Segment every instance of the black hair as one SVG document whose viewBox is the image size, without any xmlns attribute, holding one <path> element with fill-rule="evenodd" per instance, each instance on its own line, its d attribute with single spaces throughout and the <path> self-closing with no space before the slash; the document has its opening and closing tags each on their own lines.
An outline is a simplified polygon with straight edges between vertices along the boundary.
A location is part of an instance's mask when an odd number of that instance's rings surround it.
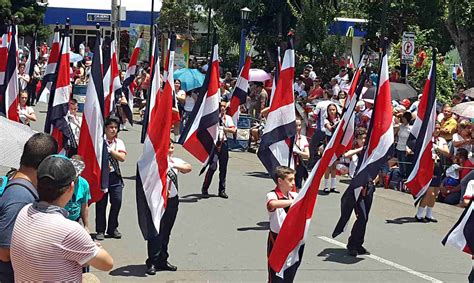
<svg viewBox="0 0 474 283">
<path fill-rule="evenodd" d="M 465 148 L 460 148 L 457 150 L 457 154 L 455 154 L 461 157 L 465 159 L 463 160 L 467 160 L 469 155 L 468 149 L 467 151 Z"/>
<path fill-rule="evenodd" d="M 38 192 L 39 200 L 51 203 L 51 202 L 55 201 L 60 197 L 69 189 L 69 185 L 59 188 L 58 188 L 52 184 L 51 185 L 51 180 L 48 178 L 42 178 L 38 180 L 37 190 Z"/>
<path fill-rule="evenodd" d="M 116 123 L 118 127 L 119 125 L 120 127 L 120 119 L 118 117 L 114 116 L 110 116 L 105 120 L 104 125 L 104 127 L 106 127 L 112 124 L 112 123 Z"/>
<path fill-rule="evenodd" d="M 44 133 L 37 133 L 32 136 L 29 139 L 25 144 L 22 156 L 21 155 L 20 165 L 23 166 L 35 169 L 37 169 L 40 163 L 48 156 L 54 154 L 58 153 L 58 145 L 55 139 L 51 135 Z"/>
<path fill-rule="evenodd" d="M 406 119 L 408 123 L 410 123 L 412 119 L 412 113 L 407 111 L 408 112 L 404 112 L 402 116 L 402 117 Z"/>
<path fill-rule="evenodd" d="M 73 98 L 71 98 L 70 101 L 71 103 L 76 104 L 78 103 L 77 99 Z"/>
</svg>

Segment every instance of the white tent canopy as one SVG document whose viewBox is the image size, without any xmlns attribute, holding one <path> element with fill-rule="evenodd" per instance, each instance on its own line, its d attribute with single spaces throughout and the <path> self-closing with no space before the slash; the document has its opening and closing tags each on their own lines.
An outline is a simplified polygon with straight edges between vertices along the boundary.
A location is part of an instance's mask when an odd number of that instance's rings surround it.
<svg viewBox="0 0 474 283">
<path fill-rule="evenodd" d="M 49 0 L 48 7 L 57 8 L 67 8 L 86 9 L 109 10 L 111 9 L 111 0 Z M 118 0 L 121 5 L 126 7 L 127 11 L 151 11 L 151 0 Z M 162 0 L 155 0 L 154 7 L 154 11 L 157 12 L 161 10 L 162 4 Z"/>
</svg>

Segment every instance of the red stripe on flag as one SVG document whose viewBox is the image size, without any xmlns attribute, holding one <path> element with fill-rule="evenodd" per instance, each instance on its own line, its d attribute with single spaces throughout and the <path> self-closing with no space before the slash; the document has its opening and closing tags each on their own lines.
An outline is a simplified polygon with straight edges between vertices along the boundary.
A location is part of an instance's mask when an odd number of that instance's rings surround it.
<svg viewBox="0 0 474 283">
<path fill-rule="evenodd" d="M 293 80 L 295 68 L 293 67 L 288 67 L 280 72 L 280 76 L 278 82 L 269 112 L 272 112 L 282 106 L 294 103 L 293 88 L 293 84 L 291 83 Z"/>
<path fill-rule="evenodd" d="M 199 140 L 197 136 L 197 131 L 195 131 L 185 142 L 183 145 L 184 148 L 195 157 L 200 161 L 203 163 L 206 161 L 209 156 L 208 152 L 206 150 L 203 146 L 203 145 Z"/>
<path fill-rule="evenodd" d="M 390 87 L 389 81 L 387 79 L 381 86 L 378 95 L 376 99 L 376 107 L 377 111 L 375 111 L 371 119 L 373 120 L 373 131 L 371 134 L 369 145 L 367 151 L 367 156 L 371 156 L 372 153 L 379 145 L 381 138 L 389 130 L 392 125 L 392 111 Z"/>
</svg>

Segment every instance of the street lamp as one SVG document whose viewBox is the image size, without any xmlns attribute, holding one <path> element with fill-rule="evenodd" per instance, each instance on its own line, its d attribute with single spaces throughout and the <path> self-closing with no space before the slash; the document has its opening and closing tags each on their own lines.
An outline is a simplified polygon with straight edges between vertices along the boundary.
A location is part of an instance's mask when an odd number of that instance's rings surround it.
<svg viewBox="0 0 474 283">
<path fill-rule="evenodd" d="M 239 62 L 239 72 L 243 65 L 244 65 L 246 49 L 246 36 L 247 30 L 246 32 L 246 27 L 251 11 L 249 8 L 245 7 L 240 10 L 241 12 L 241 39 L 240 43 Z"/>
</svg>

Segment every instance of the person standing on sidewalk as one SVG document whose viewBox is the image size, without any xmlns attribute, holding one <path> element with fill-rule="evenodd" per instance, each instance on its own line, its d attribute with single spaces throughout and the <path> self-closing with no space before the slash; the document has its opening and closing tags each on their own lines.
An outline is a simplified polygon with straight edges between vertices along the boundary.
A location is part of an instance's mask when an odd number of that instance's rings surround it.
<svg viewBox="0 0 474 283">
<path fill-rule="evenodd" d="M 122 236 L 118 229 L 119 224 L 118 219 L 122 201 L 122 193 L 124 185 L 120 169 L 119 162 L 125 162 L 127 153 L 124 142 L 120 139 L 117 138 L 119 129 L 120 121 L 117 117 L 113 116 L 107 118 L 104 124 L 105 128 L 105 135 L 107 147 L 109 154 L 109 183 L 108 190 L 100 201 L 96 205 L 96 240 L 105 240 L 105 232 L 111 237 L 119 240 Z M 109 197 L 111 206 L 108 219 L 108 223 L 106 223 L 106 208 L 108 203 Z"/>
</svg>

